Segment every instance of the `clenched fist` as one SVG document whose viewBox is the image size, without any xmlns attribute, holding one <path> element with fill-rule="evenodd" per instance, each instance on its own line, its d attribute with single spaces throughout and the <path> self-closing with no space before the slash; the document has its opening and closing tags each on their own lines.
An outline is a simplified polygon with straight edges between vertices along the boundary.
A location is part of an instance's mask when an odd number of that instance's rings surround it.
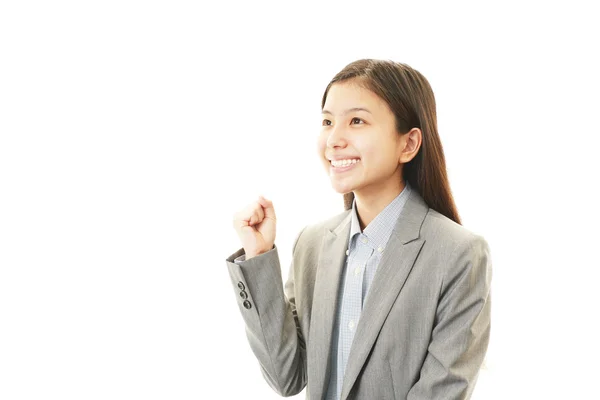
<svg viewBox="0 0 600 400">
<path fill-rule="evenodd" d="M 263 253 L 270 251 L 273 247 L 276 234 L 276 218 L 274 208 L 272 202 L 260 196 L 257 201 L 252 203 L 242 210 L 234 215 L 233 225 L 239 237 L 246 254 L 246 260 Z"/>
</svg>

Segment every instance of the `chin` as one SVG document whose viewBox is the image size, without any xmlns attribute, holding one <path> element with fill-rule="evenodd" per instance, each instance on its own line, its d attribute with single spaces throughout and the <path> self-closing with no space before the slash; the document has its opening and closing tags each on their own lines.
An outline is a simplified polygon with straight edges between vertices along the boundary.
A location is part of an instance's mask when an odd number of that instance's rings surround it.
<svg viewBox="0 0 600 400">
<path fill-rule="evenodd" d="M 355 188 L 343 185 L 336 185 L 336 184 L 332 182 L 332 185 L 331 185 L 335 192 L 342 194 L 342 195 L 353 191 L 354 189 Z"/>
</svg>

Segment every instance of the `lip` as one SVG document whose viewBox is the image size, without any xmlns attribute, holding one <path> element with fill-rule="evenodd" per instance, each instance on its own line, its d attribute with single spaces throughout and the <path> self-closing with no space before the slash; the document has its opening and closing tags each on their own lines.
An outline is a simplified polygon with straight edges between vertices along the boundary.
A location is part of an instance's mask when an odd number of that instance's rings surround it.
<svg viewBox="0 0 600 400">
<path fill-rule="evenodd" d="M 330 161 L 335 161 L 347 159 L 359 159 L 360 161 L 360 157 L 352 156 L 336 156 L 332 157 L 328 157 L 326 158 Z"/>
<path fill-rule="evenodd" d="M 351 164 L 341 167 L 334 167 L 334 166 L 330 164 L 330 172 L 333 173 L 342 173 L 350 170 L 354 168 L 358 163 L 353 163 L 355 164 Z"/>
</svg>

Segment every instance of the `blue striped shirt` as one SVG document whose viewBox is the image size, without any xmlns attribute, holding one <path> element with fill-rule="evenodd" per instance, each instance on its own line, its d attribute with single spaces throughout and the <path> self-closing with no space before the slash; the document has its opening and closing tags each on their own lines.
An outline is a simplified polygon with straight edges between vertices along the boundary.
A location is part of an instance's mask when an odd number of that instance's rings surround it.
<svg viewBox="0 0 600 400">
<path fill-rule="evenodd" d="M 344 374 L 351 346 L 363 306 L 384 250 L 391 235 L 397 220 L 407 200 L 412 189 L 407 181 L 404 190 L 374 218 L 362 232 L 361 230 L 356 209 L 356 201 L 353 202 L 352 208 L 351 227 L 347 254 L 343 276 L 343 283 L 340 288 L 338 300 L 338 307 L 334 324 L 331 352 L 331 371 L 326 400 L 336 400 L 340 398 Z"/>
</svg>

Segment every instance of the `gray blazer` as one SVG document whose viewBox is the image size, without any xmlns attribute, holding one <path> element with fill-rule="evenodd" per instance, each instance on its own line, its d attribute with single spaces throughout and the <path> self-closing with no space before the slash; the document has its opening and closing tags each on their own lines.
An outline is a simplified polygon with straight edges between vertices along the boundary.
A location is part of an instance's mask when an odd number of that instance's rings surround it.
<svg viewBox="0 0 600 400">
<path fill-rule="evenodd" d="M 417 191 L 413 190 L 399 218 L 387 245 L 365 302 L 352 345 L 343 382 L 341 399 L 381 400 L 388 399 L 468 399 L 471 395 L 488 346 L 490 331 L 490 297 L 491 269 L 490 250 L 485 240 L 427 206 Z M 317 400 L 325 398 L 331 365 L 329 358 L 334 320 L 350 229 L 350 209 L 320 224 L 306 226 L 296 238 L 288 278 L 284 287 L 276 245 L 271 251 L 237 264 L 232 261 L 244 253 L 242 248 L 225 260 L 246 327 L 247 337 L 268 384 L 283 397 L 297 394 L 307 387 L 307 399 Z"/>
</svg>

